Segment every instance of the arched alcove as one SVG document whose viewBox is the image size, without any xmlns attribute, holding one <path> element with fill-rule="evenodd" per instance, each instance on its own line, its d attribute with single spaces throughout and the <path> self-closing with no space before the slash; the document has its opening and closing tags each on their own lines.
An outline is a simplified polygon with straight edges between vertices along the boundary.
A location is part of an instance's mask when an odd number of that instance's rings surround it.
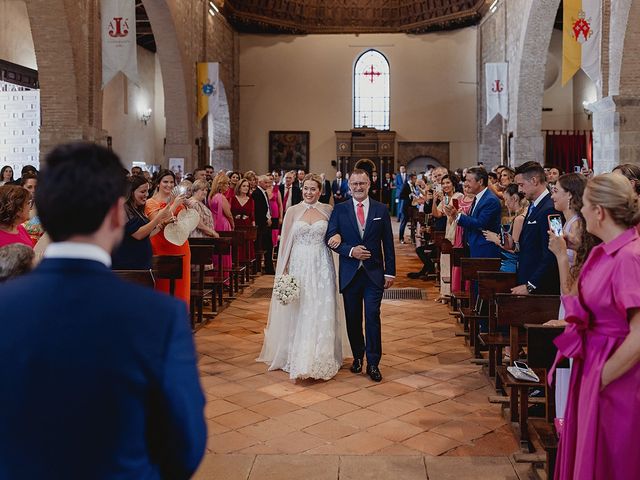
<svg viewBox="0 0 640 480">
<path fill-rule="evenodd" d="M 226 90 L 222 81 L 219 81 L 218 103 L 215 109 L 215 114 L 208 113 L 209 164 L 213 166 L 216 171 L 233 169 L 233 152 L 231 142 L 231 126 L 229 106 Z"/>
</svg>

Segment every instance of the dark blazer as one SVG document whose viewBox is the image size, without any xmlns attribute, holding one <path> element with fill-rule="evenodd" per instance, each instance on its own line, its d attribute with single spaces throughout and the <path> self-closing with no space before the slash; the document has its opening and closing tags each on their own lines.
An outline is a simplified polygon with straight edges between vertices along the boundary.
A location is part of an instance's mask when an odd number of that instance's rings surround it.
<svg viewBox="0 0 640 480">
<path fill-rule="evenodd" d="M 302 201 L 302 194 L 300 189 L 293 183 L 291 189 L 292 202 L 291 204 L 292 206 L 297 204 Z M 285 193 L 285 185 L 281 184 L 279 187 L 282 197 L 283 209 L 285 205 L 284 201 Z"/>
<path fill-rule="evenodd" d="M 349 191 L 348 182 L 345 178 L 341 179 L 341 184 L 339 188 L 337 180 L 333 180 L 332 185 L 332 190 L 334 197 L 334 201 L 336 204 L 344 201 L 349 198 Z M 339 194 L 339 197 L 336 197 L 336 194 Z"/>
<path fill-rule="evenodd" d="M 324 183 L 323 192 L 320 197 L 319 200 L 320 202 L 325 204 L 329 204 L 332 196 L 332 190 L 331 183 L 329 180 L 325 180 Z"/>
<path fill-rule="evenodd" d="M 536 287 L 535 293 L 544 294 L 559 294 L 560 290 L 559 275 L 556 257 L 548 248 L 549 239 L 548 234 L 548 215 L 560 213 L 554 209 L 552 196 L 548 193 L 535 209 L 525 220 L 519 240 L 520 249 L 517 274 L 517 280 L 519 285 L 529 282 Z"/>
<path fill-rule="evenodd" d="M 265 196 L 262 190 L 258 186 L 251 195 L 254 201 L 255 209 L 255 218 L 256 226 L 263 228 L 271 228 L 267 226 L 267 213 L 269 210 L 269 205 Z"/>
<path fill-rule="evenodd" d="M 199 381 L 193 340 L 185 304 L 166 295 L 121 280 L 100 262 L 81 259 L 44 259 L 33 272 L 3 285 L 0 289 L 0 302 L 3 306 L 0 341 L 0 410 L 4 419 L 0 422 L 0 479 L 188 479 L 196 469 L 203 455 L 207 437 L 203 411 L 205 401 Z"/>
<path fill-rule="evenodd" d="M 330 218 L 326 234 L 326 241 L 337 232 L 341 234 L 342 242 L 336 250 L 340 255 L 339 282 L 341 292 L 346 288 L 356 275 L 361 261 L 348 256 L 354 246 L 363 245 L 371 252 L 371 257 L 363 262 L 363 266 L 370 280 L 382 288 L 385 282 L 384 275 L 395 276 L 395 255 L 391 222 L 387 206 L 370 198 L 370 204 L 365 226 L 364 236 L 361 237 L 352 200 L 334 206 L 333 212 Z"/>
<path fill-rule="evenodd" d="M 492 242 L 487 241 L 484 237 L 482 231 L 487 230 L 500 234 L 501 225 L 501 205 L 499 200 L 495 194 L 488 188 L 475 206 L 471 216 L 461 214 L 458 224 L 464 228 L 464 236 L 469 247 L 470 251 L 470 256 L 474 258 L 496 258 L 500 257 L 500 248 Z"/>
</svg>

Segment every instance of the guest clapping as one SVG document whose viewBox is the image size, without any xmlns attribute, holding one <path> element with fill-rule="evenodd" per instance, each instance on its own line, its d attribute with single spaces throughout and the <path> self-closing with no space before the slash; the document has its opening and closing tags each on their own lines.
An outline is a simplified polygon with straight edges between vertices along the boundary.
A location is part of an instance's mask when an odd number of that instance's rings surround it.
<svg viewBox="0 0 640 480">
<path fill-rule="evenodd" d="M 148 196 L 149 184 L 142 175 L 133 175 L 128 179 L 129 189 L 125 207 L 127 221 L 122 242 L 112 254 L 112 268 L 116 270 L 125 269 L 150 269 L 152 265 L 152 248 L 150 238 L 160 232 L 163 226 L 171 220 L 172 216 L 170 202 L 163 208 L 150 220 L 145 214 L 145 207 Z"/>
<path fill-rule="evenodd" d="M 210 237 L 219 238 L 219 234 L 215 231 L 214 222 L 211 211 L 204 203 L 207 194 L 208 184 L 205 180 L 196 180 L 192 185 L 190 189 L 191 195 L 187 203 L 188 207 L 195 210 L 200 215 L 200 221 L 197 227 L 191 232 L 190 237 L 197 238 Z"/>
<path fill-rule="evenodd" d="M 29 214 L 31 195 L 25 188 L 14 185 L 4 185 L 0 187 L 0 246 L 16 243 L 21 243 L 33 248 L 33 243 L 29 235 L 22 224 L 29 219 Z"/>
</svg>

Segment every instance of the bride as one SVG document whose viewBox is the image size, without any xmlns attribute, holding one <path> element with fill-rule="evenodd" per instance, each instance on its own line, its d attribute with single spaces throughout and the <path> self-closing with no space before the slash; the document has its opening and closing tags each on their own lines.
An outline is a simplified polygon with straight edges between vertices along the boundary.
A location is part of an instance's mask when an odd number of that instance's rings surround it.
<svg viewBox="0 0 640 480">
<path fill-rule="evenodd" d="M 280 369 L 289 373 L 291 379 L 303 379 L 308 378 L 330 380 L 342 366 L 343 357 L 350 352 L 346 332 L 346 326 L 342 301 L 338 296 L 333 255 L 324 240 L 332 207 L 318 202 L 322 186 L 321 178 L 315 174 L 307 174 L 303 182 L 303 202 L 287 209 L 282 228 L 276 277 L 287 273 L 296 279 L 300 288 L 299 300 L 284 306 L 272 295 L 268 322 L 261 354 L 257 360 L 269 364 L 269 370 Z"/>
</svg>

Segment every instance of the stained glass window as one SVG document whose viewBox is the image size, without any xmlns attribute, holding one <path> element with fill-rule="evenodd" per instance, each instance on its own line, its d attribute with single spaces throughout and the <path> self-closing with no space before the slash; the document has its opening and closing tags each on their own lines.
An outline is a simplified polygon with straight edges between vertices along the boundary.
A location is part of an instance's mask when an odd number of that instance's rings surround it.
<svg viewBox="0 0 640 480">
<path fill-rule="evenodd" d="M 384 55 L 375 50 L 367 50 L 357 59 L 354 69 L 354 101 L 353 120 L 354 128 L 365 126 L 382 130 L 389 130 L 390 126 L 389 101 L 389 64 Z"/>
</svg>

